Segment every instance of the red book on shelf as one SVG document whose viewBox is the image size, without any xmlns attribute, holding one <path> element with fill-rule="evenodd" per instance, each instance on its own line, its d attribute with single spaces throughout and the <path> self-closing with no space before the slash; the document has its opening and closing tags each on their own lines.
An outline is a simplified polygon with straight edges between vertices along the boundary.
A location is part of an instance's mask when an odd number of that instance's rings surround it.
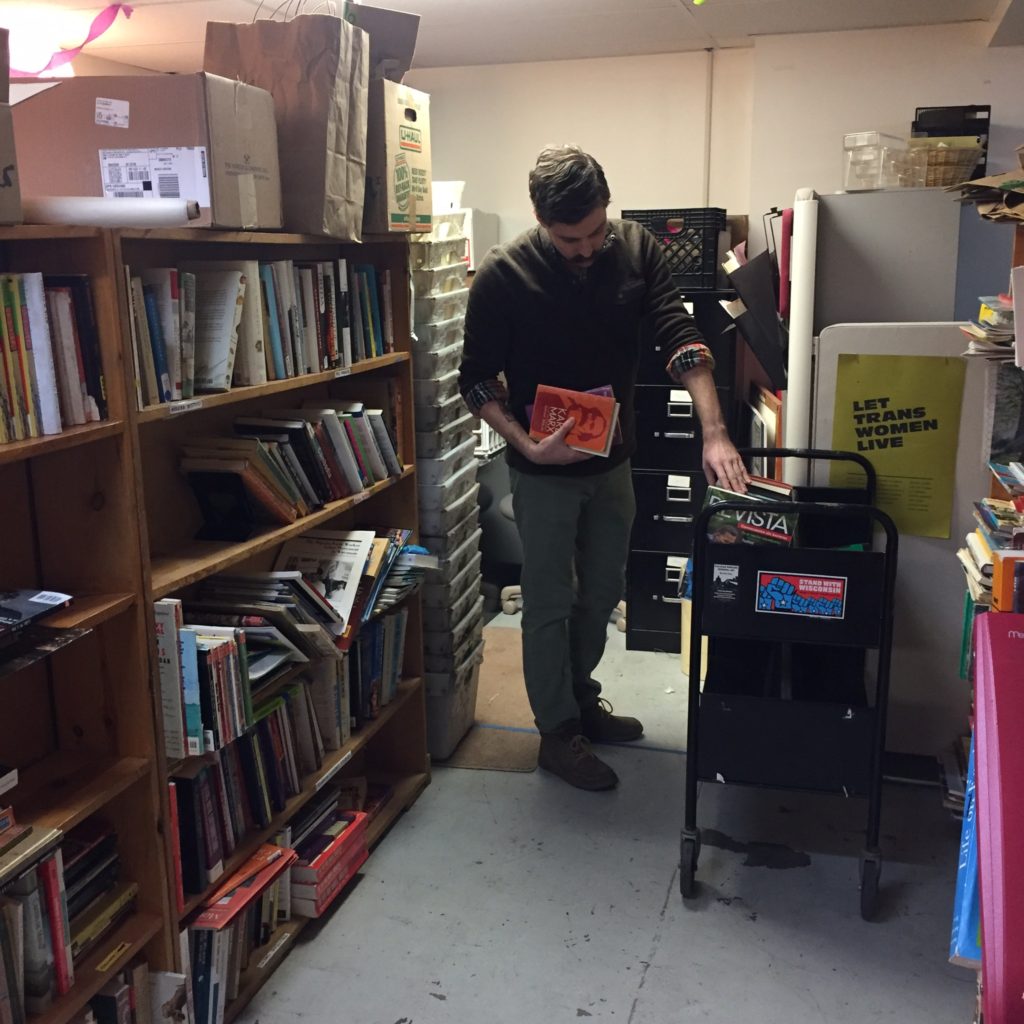
<svg viewBox="0 0 1024 1024">
<path fill-rule="evenodd" d="M 57 995 L 65 995 L 74 983 L 74 972 L 71 947 L 71 939 L 64 882 L 62 853 L 59 848 L 39 864 L 38 871 L 49 920 L 51 941 L 54 955 Z"/>
<path fill-rule="evenodd" d="M 210 897 L 190 927 L 198 929 L 220 930 L 227 926 L 284 872 L 298 858 L 295 850 L 264 843 L 241 868 L 230 876 Z"/>
<path fill-rule="evenodd" d="M 176 784 L 171 780 L 168 785 L 169 814 L 173 864 L 177 910 L 179 915 L 183 914 L 185 908 L 181 856 L 181 843 L 179 827 L 179 817 Z"/>
<path fill-rule="evenodd" d="M 619 406 L 613 396 L 554 387 L 547 385 L 538 385 L 531 415 L 529 436 L 538 441 L 557 432 L 570 417 L 575 421 L 566 439 L 569 447 L 588 454 L 607 456 L 614 442 L 615 428 L 618 420 Z"/>
</svg>

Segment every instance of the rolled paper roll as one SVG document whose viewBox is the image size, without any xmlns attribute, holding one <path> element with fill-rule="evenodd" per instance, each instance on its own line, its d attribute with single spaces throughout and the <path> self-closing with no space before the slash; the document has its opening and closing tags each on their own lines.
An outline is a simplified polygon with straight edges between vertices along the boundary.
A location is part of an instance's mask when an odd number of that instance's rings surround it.
<svg viewBox="0 0 1024 1024">
<path fill-rule="evenodd" d="M 196 200 L 168 198 L 143 199 L 82 196 L 38 196 L 22 198 L 24 223 L 119 227 L 156 228 L 182 226 L 199 217 L 200 208 Z"/>
</svg>

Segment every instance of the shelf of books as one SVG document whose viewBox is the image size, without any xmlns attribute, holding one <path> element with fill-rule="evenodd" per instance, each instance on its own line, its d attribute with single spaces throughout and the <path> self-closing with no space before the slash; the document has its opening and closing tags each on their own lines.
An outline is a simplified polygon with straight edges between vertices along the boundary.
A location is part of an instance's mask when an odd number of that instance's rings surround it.
<svg viewBox="0 0 1024 1024">
<path fill-rule="evenodd" d="M 374 844 L 429 782 L 425 732 L 420 609 L 416 591 L 430 558 L 414 547 L 417 523 L 413 437 L 407 246 L 403 240 L 377 240 L 355 246 L 291 235 L 172 231 L 117 233 L 114 240 L 131 381 L 129 418 L 137 444 L 144 555 L 157 656 L 156 691 L 166 773 L 169 888 L 180 945 L 177 967 L 187 978 L 197 1018 L 214 1024 L 233 1019 L 282 959 L 302 924 L 329 912 Z"/>
<path fill-rule="evenodd" d="M 369 852 L 430 781 L 425 733 L 420 583 L 434 560 L 418 547 L 406 241 L 373 237 L 359 246 L 295 235 L 191 230 L 144 231 L 30 227 L 0 232 L 0 516 L 0 707 L 17 709 L 0 720 L 0 979 L 24 973 L 13 1019 L 63 1024 L 141 1000 L 157 1009 L 189 1001 L 204 1024 L 230 1022 L 279 963 L 301 926 L 333 909 Z"/>
<path fill-rule="evenodd" d="M 149 684 L 149 641 L 134 456 L 123 367 L 117 279 L 109 233 L 91 228 L 27 227 L 0 230 L 0 529 L 0 842 L 0 995 L 15 1024 L 28 1020 L 67 1024 L 127 966 L 140 955 L 157 970 L 174 966 L 161 802 L 157 732 Z"/>
</svg>

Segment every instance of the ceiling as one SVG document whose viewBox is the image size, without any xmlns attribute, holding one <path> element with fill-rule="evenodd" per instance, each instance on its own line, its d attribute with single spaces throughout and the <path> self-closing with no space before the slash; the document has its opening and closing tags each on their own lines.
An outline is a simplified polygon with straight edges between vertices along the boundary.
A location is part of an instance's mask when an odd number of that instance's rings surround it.
<svg viewBox="0 0 1024 1024">
<path fill-rule="evenodd" d="M 438 67 L 645 54 L 750 45 L 757 35 L 849 30 L 972 21 L 990 22 L 995 45 L 1024 44 L 1024 0 L 706 0 L 700 7 L 687 0 L 485 0 L 374 0 L 373 6 L 397 7 L 421 15 L 415 67 Z M 153 70 L 188 72 L 200 67 L 206 21 L 247 21 L 281 11 L 321 12 L 333 6 L 324 0 L 158 0 L 130 0 L 134 11 L 129 20 L 119 15 L 110 29 L 86 49 L 90 55 Z M 85 38 L 92 19 L 106 4 L 103 0 L 48 0 L 31 2 L 0 0 L 0 25 L 10 25 L 16 34 L 18 9 L 31 8 L 36 17 L 48 7 L 62 9 L 47 18 L 47 25 L 62 25 L 54 45 L 75 46 Z"/>
</svg>

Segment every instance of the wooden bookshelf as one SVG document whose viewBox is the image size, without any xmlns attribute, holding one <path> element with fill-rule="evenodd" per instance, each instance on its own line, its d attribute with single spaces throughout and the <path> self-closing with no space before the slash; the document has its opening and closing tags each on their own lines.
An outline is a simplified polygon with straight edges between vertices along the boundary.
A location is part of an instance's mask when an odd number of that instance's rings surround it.
<svg viewBox="0 0 1024 1024">
<path fill-rule="evenodd" d="M 353 509 L 414 474 L 414 467 L 407 465 L 402 477 L 383 481 L 352 497 L 331 503 L 287 526 L 267 530 L 246 541 L 236 543 L 224 542 L 192 542 L 181 552 L 172 556 L 155 556 L 152 560 L 152 596 L 154 600 L 183 589 L 215 573 L 222 572 L 263 552 L 277 548 L 287 540 L 328 523 L 342 513 Z"/>
<path fill-rule="evenodd" d="M 68 428 L 54 435 L 0 444 L 0 465 L 34 458 L 52 453 L 90 444 L 96 441 L 123 434 L 126 425 L 121 421 L 109 421 Z"/>
<path fill-rule="evenodd" d="M 76 641 L 0 678 L 0 762 L 18 767 L 20 785 L 3 797 L 21 823 L 66 832 L 95 815 L 109 821 L 117 832 L 121 874 L 139 883 L 138 910 L 77 967 L 75 986 L 36 1021 L 61 1024 L 74 1016 L 120 966 L 141 953 L 158 970 L 176 966 L 162 820 L 157 734 L 150 680 L 150 634 L 146 619 L 142 534 L 138 512 L 137 446 L 129 411 L 124 348 L 111 232 L 99 228 L 30 225 L 0 229 L 0 272 L 87 275 L 90 282 L 107 406 L 107 420 L 66 429 L 58 434 L 0 445 L 0 587 L 36 587 L 70 593 L 73 603 L 39 621 L 44 626 L 85 631 Z"/>
<path fill-rule="evenodd" d="M 27 1018 L 32 1024 L 67 1024 L 114 975 L 134 959 L 161 930 L 164 923 L 159 915 L 148 913 L 135 913 L 124 920 L 96 949 L 75 966 L 75 982 L 68 993 L 56 999 L 45 1013 Z"/>
<path fill-rule="evenodd" d="M 192 229 L 129 230 L 33 225 L 0 229 L 0 271 L 90 275 L 110 419 L 51 436 L 0 446 L 0 586 L 45 587 L 74 595 L 72 605 L 47 617 L 46 625 L 87 630 L 81 639 L 0 682 L 0 762 L 18 767 L 22 783 L 2 800 L 13 804 L 19 821 L 67 830 L 97 814 L 110 821 L 118 834 L 123 876 L 140 884 L 137 910 L 77 969 L 74 988 L 33 1024 L 66 1024 L 113 974 L 141 954 L 154 970 L 182 970 L 179 929 L 209 893 L 190 897 L 184 917 L 176 911 L 167 779 L 178 768 L 164 756 L 163 713 L 155 653 L 153 601 L 166 596 L 188 596 L 189 588 L 219 571 L 270 568 L 283 542 L 316 528 L 417 528 L 408 248 L 405 238 L 369 237 L 359 245 L 295 234 Z M 242 258 L 261 260 L 350 260 L 389 271 L 395 351 L 348 367 L 199 397 L 195 401 L 138 409 L 124 269 Z M 178 467 L 180 447 L 191 434 L 230 434 L 234 417 L 292 408 L 317 399 L 351 399 L 393 412 L 403 473 L 348 499 L 336 501 L 285 527 L 266 529 L 240 543 L 197 542 L 198 506 Z M 394 793 L 369 827 L 370 844 L 377 842 L 430 781 L 425 729 L 421 612 L 415 597 L 410 608 L 402 682 L 394 699 L 315 772 L 267 828 L 246 837 L 224 866 L 234 871 L 333 778 L 358 775 L 389 780 Z M 305 922 L 297 919 L 280 927 L 269 945 L 257 949 L 224 1020 L 231 1021 L 281 962 Z M 271 682 L 268 695 L 302 674 L 289 669 Z"/>
<path fill-rule="evenodd" d="M 302 792 L 289 799 L 283 811 L 276 814 L 267 827 L 246 837 L 224 864 L 224 874 L 202 893 L 187 895 L 183 912 L 180 916 L 183 921 L 190 917 L 227 877 L 242 866 L 262 844 L 267 842 L 333 778 L 339 777 L 340 773 L 402 709 L 404 705 L 420 696 L 422 680 L 413 679 L 402 682 L 394 699 L 383 708 L 379 717 L 366 724 L 339 750 L 330 752 L 320 770 L 303 780 Z M 398 800 L 389 800 L 387 806 L 398 805 Z M 422 776 L 424 787 L 429 777 L 423 772 Z M 404 810 L 411 801 L 406 801 L 399 810 Z M 382 815 L 387 808 L 382 808 Z"/>
<path fill-rule="evenodd" d="M 144 585 L 142 605 L 150 619 L 153 601 L 168 596 L 188 597 L 191 588 L 212 575 L 233 569 L 269 570 L 284 542 L 317 528 L 337 529 L 406 527 L 417 530 L 408 251 L 405 239 L 371 238 L 355 246 L 315 237 L 277 233 L 173 229 L 112 232 L 114 263 L 139 268 L 228 259 L 303 260 L 345 259 L 389 270 L 395 352 L 355 362 L 350 368 L 314 373 L 136 411 L 133 381 L 127 417 L 135 452 L 136 481 L 142 517 Z M 191 435 L 232 434 L 234 418 L 296 408 L 308 400 L 354 399 L 393 412 L 403 472 L 345 500 L 335 501 L 288 525 L 263 529 L 241 542 L 196 541 L 200 526 L 194 496 L 178 469 L 179 451 Z M 374 843 L 429 783 L 429 760 L 426 748 L 421 619 L 418 598 L 411 601 L 403 680 L 394 699 L 340 750 L 328 753 L 320 770 L 302 780 L 302 789 L 266 827 L 246 836 L 225 861 L 222 879 L 242 866 L 262 844 L 273 839 L 329 780 L 347 775 L 388 776 L 395 794 L 375 817 Z M 295 920 L 280 927 L 269 944 L 255 950 L 237 997 L 226 1010 L 225 1021 L 231 1021 L 283 959 L 304 922 Z M 173 913 L 172 932 L 186 925 L 215 887 L 189 896 L 182 914 Z M 300 676 L 302 670 L 287 670 L 259 693 L 262 700 Z M 158 735 L 162 732 L 159 680 L 154 670 L 151 685 Z M 161 781 L 185 764 L 168 765 L 162 754 L 158 758 Z M 119 278 L 121 316 L 124 321 L 128 309 L 123 274 Z M 174 902 L 173 881 L 167 877 L 169 899 Z M 166 858 L 170 864 L 174 847 L 167 845 Z M 131 345 L 127 329 L 122 344 Z M 129 353 L 124 365 L 133 366 Z"/>
<path fill-rule="evenodd" d="M 193 398 L 147 407 L 138 413 L 138 422 L 145 423 L 195 413 L 200 411 L 279 395 L 368 373 L 408 361 L 410 355 L 400 352 L 360 361 L 350 367 L 299 376 L 260 385 L 233 388 L 227 392 L 212 394 L 202 394 Z"/>
<path fill-rule="evenodd" d="M 105 758 L 68 751 L 58 750 L 30 768 L 20 773 L 19 784 L 5 799 L 16 809 L 19 821 L 41 828 L 57 828 L 65 832 L 101 809 L 112 800 L 151 772 L 152 762 L 142 758 Z"/>
</svg>

